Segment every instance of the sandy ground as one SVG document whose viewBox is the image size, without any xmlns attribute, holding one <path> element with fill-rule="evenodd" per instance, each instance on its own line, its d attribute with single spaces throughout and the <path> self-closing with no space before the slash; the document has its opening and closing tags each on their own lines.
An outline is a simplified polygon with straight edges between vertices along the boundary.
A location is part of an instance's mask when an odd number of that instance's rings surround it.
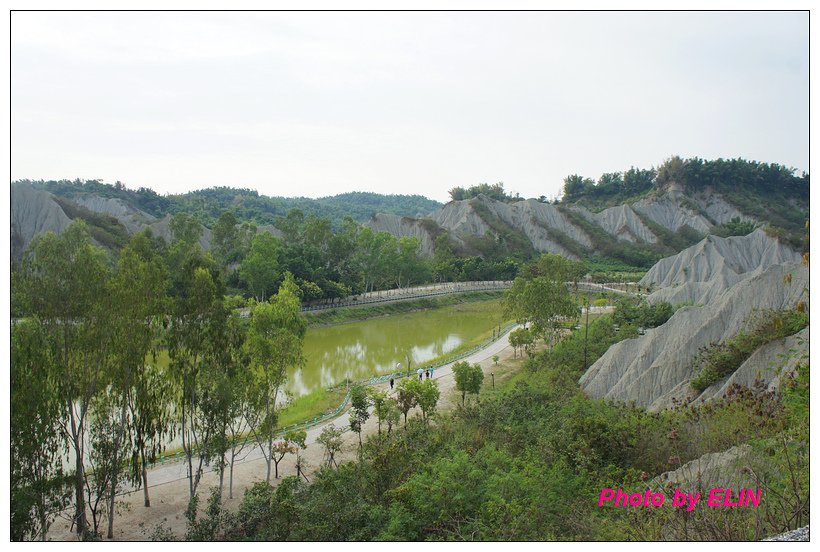
<svg viewBox="0 0 820 552">
<path fill-rule="evenodd" d="M 180 539 L 184 536 L 186 525 L 184 514 L 187 507 L 189 494 L 185 462 L 179 462 L 153 468 L 148 475 L 151 508 L 143 507 L 143 493 L 141 489 L 120 496 L 117 503 L 114 533 L 116 540 L 147 540 L 155 527 L 162 524 Z M 233 498 L 228 498 L 228 474 L 225 475 L 224 504 L 230 509 L 238 508 L 245 490 L 265 478 L 267 465 L 258 447 L 251 449 L 249 445 L 243 452 L 244 459 L 234 465 Z M 479 363 L 485 371 L 484 387 L 491 386 L 491 373 L 501 374 L 519 366 L 522 361 L 513 359 L 513 350 L 508 341 L 509 332 L 499 340 L 465 359 L 471 363 Z M 301 453 L 310 478 L 323 462 L 323 449 L 315 441 L 323 428 L 329 425 L 344 428 L 349 427 L 348 412 L 308 431 L 307 448 Z M 456 389 L 450 364 L 435 370 L 434 379 L 438 382 L 441 393 L 438 409 L 445 410 L 454 407 L 461 399 Z M 71 521 L 59 517 L 52 526 L 48 536 L 49 540 L 76 540 L 76 536 L 69 531 Z M 218 475 L 207 468 L 198 489 L 201 509 L 206 505 L 211 487 L 218 486 Z M 339 462 L 355 460 L 359 440 L 355 433 L 348 431 L 344 435 L 344 448 L 337 458 Z M 286 455 L 279 465 L 280 477 L 296 474 L 295 455 Z M 363 436 L 376 433 L 378 428 L 375 416 L 371 416 L 363 429 Z M 101 525 L 101 531 L 104 535 L 108 525 L 105 519 Z M 494 366 L 493 355 L 499 355 L 499 366 Z M 414 409 L 408 416 L 420 415 L 418 409 Z M 272 485 L 276 485 L 281 480 L 272 480 Z"/>
</svg>

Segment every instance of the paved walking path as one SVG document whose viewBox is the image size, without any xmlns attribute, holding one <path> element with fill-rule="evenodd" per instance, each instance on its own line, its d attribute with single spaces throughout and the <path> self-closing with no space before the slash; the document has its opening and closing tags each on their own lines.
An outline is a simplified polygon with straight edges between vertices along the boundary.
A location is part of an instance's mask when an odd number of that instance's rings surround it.
<svg viewBox="0 0 820 552">
<path fill-rule="evenodd" d="M 452 377 L 452 366 L 457 362 L 466 361 L 472 364 L 481 362 L 492 357 L 509 346 L 509 336 L 510 332 L 520 326 L 516 326 L 486 347 L 466 357 L 435 369 L 433 379 L 440 380 Z M 149 488 L 180 480 L 187 478 L 187 461 L 182 461 L 159 466 L 149 470 Z M 316 425 L 308 429 L 306 443 L 309 446 L 314 443 L 325 427 L 332 426 L 347 430 L 350 426 L 350 411 L 349 409 L 338 417 Z M 265 459 L 259 447 L 249 444 L 242 453 L 246 456 L 241 460 L 237 460 L 236 465 Z M 215 471 L 212 467 L 204 466 L 203 473 Z M 137 488 L 128 488 L 123 492 L 131 492 Z M 195 467 L 198 460 L 194 462 Z"/>
</svg>

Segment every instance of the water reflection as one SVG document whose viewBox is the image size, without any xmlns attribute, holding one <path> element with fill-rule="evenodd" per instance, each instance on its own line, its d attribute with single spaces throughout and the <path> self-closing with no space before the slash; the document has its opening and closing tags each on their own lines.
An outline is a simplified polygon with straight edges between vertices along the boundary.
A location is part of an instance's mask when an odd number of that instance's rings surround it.
<svg viewBox="0 0 820 552">
<path fill-rule="evenodd" d="M 449 353 L 463 343 L 489 331 L 499 323 L 495 316 L 487 316 L 486 311 L 479 312 L 467 307 L 461 309 L 418 312 L 329 327 L 312 328 L 307 333 L 305 343 L 306 364 L 302 369 L 293 371 L 288 378 L 288 391 L 296 397 L 309 393 L 314 389 L 328 387 L 342 382 L 347 378 L 354 380 L 365 379 L 374 375 L 390 373 L 398 370 L 406 370 L 408 357 L 413 368 L 432 359 Z"/>
</svg>

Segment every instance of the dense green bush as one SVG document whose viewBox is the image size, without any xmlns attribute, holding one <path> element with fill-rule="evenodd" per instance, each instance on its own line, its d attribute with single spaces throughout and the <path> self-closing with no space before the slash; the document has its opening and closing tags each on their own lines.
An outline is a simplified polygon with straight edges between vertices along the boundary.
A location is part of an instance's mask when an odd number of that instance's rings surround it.
<svg viewBox="0 0 820 552">
<path fill-rule="evenodd" d="M 762 311 L 756 315 L 752 331 L 740 333 L 730 340 L 719 343 L 712 343 L 702 348 L 698 353 L 695 363 L 699 373 L 691 382 L 692 388 L 699 392 L 732 373 L 759 347 L 770 342 L 796 333 L 808 325 L 808 313 L 795 310 L 784 310 L 782 311 Z"/>
</svg>

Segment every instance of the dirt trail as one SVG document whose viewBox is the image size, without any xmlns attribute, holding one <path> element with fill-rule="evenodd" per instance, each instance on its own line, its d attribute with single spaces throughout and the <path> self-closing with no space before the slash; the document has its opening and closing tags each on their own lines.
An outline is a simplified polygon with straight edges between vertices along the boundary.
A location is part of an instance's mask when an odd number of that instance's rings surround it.
<svg viewBox="0 0 820 552">
<path fill-rule="evenodd" d="M 148 508 L 143 507 L 143 491 L 139 489 L 119 497 L 114 528 L 115 540 L 146 540 L 155 527 L 161 523 L 180 539 L 184 536 L 186 524 L 184 515 L 188 502 L 188 487 L 185 462 L 178 462 L 153 468 L 149 473 L 149 489 L 152 507 Z M 226 469 L 224 494 L 226 506 L 231 509 L 237 508 L 241 501 L 245 490 L 260 481 L 264 481 L 266 473 L 266 464 L 259 448 L 245 448 L 243 461 L 237 460 L 234 470 L 233 499 L 227 498 L 228 473 Z M 307 446 L 302 455 L 310 479 L 323 463 L 323 452 L 316 439 L 325 427 L 331 425 L 345 429 L 349 427 L 349 410 L 335 419 L 308 429 Z M 485 386 L 490 384 L 489 374 L 493 365 L 492 357 L 498 355 L 501 363 L 512 360 L 513 350 L 509 343 L 509 331 L 503 337 L 462 360 L 480 364 L 485 372 Z M 454 407 L 461 398 L 455 388 L 451 363 L 435 370 L 434 377 L 439 386 L 441 393 L 438 409 L 445 410 Z M 348 431 L 343 434 L 344 446 L 337 459 L 340 463 L 355 459 L 358 446 L 358 437 L 355 433 Z M 49 540 L 76 540 L 76 535 L 69 531 L 71 521 L 60 518 L 53 524 L 48 536 Z M 204 507 L 211 488 L 218 485 L 218 474 L 207 467 L 199 487 L 200 506 Z M 287 455 L 279 464 L 279 476 L 295 475 L 295 455 Z M 372 415 L 363 428 L 363 437 L 376 433 L 379 425 Z M 417 408 L 410 412 L 408 418 L 417 414 Z M 386 388 L 389 384 L 383 384 L 376 387 Z M 272 481 L 276 486 L 281 479 Z"/>
</svg>

